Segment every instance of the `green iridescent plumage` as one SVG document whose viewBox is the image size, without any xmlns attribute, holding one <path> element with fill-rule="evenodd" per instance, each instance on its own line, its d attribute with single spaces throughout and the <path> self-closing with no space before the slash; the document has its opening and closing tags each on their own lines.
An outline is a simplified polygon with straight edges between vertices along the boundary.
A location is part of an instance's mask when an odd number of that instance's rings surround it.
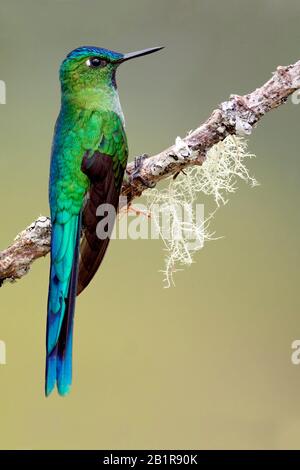
<svg viewBox="0 0 300 470">
<path fill-rule="evenodd" d="M 121 62 L 135 56 L 147 54 L 159 49 L 146 50 L 139 53 L 125 55 L 111 51 L 94 47 L 81 47 L 71 52 L 62 63 L 60 73 L 62 96 L 60 113 L 56 123 L 52 151 L 49 188 L 52 229 L 51 246 L 51 261 L 49 285 L 47 326 L 46 395 L 50 394 L 56 384 L 61 395 L 67 394 L 70 390 L 72 378 L 72 340 L 75 298 L 90 282 L 103 258 L 109 241 L 109 236 L 103 239 L 96 236 L 97 216 L 97 207 L 102 204 L 109 204 L 116 210 L 128 154 L 127 141 L 124 129 L 124 119 L 119 100 L 115 78 L 116 69 Z"/>
<path fill-rule="evenodd" d="M 57 121 L 56 131 L 59 135 L 56 142 L 54 142 L 50 181 L 50 206 L 54 216 L 58 211 L 58 216 L 66 218 L 70 214 L 78 214 L 81 209 L 84 196 L 89 187 L 89 181 L 87 177 L 81 170 L 82 156 L 88 151 L 91 156 L 97 150 L 104 154 L 111 156 L 113 163 L 113 168 L 115 179 L 115 184 L 119 186 L 120 180 L 123 176 L 126 165 L 128 153 L 126 137 L 120 116 L 113 111 L 92 110 L 76 112 L 71 109 L 63 109 Z"/>
</svg>

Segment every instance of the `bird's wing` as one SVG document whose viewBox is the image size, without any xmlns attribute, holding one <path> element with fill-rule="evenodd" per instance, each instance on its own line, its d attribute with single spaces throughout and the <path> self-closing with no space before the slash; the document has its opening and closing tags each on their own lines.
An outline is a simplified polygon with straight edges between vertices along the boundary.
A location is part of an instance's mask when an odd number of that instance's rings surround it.
<svg viewBox="0 0 300 470">
<path fill-rule="evenodd" d="M 108 245 L 118 205 L 120 190 L 127 161 L 128 151 L 126 137 L 120 117 L 116 114 L 111 112 L 107 114 L 103 120 L 102 135 L 98 149 L 94 151 L 87 151 L 83 157 L 82 166 L 82 170 L 88 177 L 90 181 L 90 186 L 83 211 L 83 234 L 80 247 L 77 294 L 83 291 L 95 274 L 103 258 Z M 105 207 L 99 211 L 100 205 L 110 205 Z M 109 209 L 108 216 L 104 209 Z M 107 226 L 105 222 L 107 220 L 109 225 Z M 101 228 L 105 230 L 101 234 Z"/>
</svg>

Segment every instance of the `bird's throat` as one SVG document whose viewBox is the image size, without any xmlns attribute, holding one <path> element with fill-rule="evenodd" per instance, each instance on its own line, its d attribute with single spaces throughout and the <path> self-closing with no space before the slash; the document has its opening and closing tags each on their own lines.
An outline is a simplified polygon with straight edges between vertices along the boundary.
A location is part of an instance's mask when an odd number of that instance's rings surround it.
<svg viewBox="0 0 300 470">
<path fill-rule="evenodd" d="M 119 115 L 124 125 L 124 118 L 120 103 L 119 97 L 117 89 L 111 86 L 95 88 L 85 88 L 81 90 L 72 91 L 71 93 L 65 92 L 62 95 L 62 106 L 65 107 L 93 111 L 112 111 Z"/>
</svg>

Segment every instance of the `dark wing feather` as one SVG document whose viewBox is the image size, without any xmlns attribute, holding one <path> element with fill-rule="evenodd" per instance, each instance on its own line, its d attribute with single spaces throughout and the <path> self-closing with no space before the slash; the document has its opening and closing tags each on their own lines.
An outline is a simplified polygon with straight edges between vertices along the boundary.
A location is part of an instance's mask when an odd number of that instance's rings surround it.
<svg viewBox="0 0 300 470">
<path fill-rule="evenodd" d="M 98 238 L 96 231 L 97 225 L 104 217 L 96 215 L 97 208 L 102 204 L 109 204 L 113 206 L 116 212 L 117 211 L 123 172 L 116 183 L 115 172 L 113 166 L 114 160 L 110 155 L 104 154 L 96 150 L 92 156 L 87 153 L 84 157 L 82 163 L 82 170 L 88 177 L 91 183 L 83 213 L 83 235 L 80 247 L 79 266 L 77 293 L 78 296 L 90 282 L 95 274 L 105 254 L 109 241 L 109 235 L 103 239 Z"/>
</svg>

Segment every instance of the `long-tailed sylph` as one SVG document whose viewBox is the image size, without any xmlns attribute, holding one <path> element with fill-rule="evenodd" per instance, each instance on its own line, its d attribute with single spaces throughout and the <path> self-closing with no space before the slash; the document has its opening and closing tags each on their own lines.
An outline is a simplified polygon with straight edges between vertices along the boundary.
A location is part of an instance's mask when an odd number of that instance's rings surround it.
<svg viewBox="0 0 300 470">
<path fill-rule="evenodd" d="M 66 395 L 70 390 L 72 379 L 72 343 L 75 301 L 76 296 L 85 289 L 95 274 L 103 258 L 109 242 L 109 236 L 98 238 L 96 228 L 99 218 L 96 213 L 98 207 L 102 204 L 110 204 L 117 210 L 122 181 L 127 161 L 128 151 L 123 115 L 119 99 L 116 82 L 116 70 L 121 63 L 130 59 L 157 51 L 160 47 L 127 54 L 119 53 L 96 47 L 86 46 L 77 48 L 67 55 L 60 68 L 61 94 L 61 107 L 55 128 L 52 150 L 49 187 L 49 196 L 52 226 L 51 247 L 51 260 L 48 301 L 47 329 L 46 374 L 45 394 L 49 395 L 56 384 L 60 395 Z"/>
</svg>

